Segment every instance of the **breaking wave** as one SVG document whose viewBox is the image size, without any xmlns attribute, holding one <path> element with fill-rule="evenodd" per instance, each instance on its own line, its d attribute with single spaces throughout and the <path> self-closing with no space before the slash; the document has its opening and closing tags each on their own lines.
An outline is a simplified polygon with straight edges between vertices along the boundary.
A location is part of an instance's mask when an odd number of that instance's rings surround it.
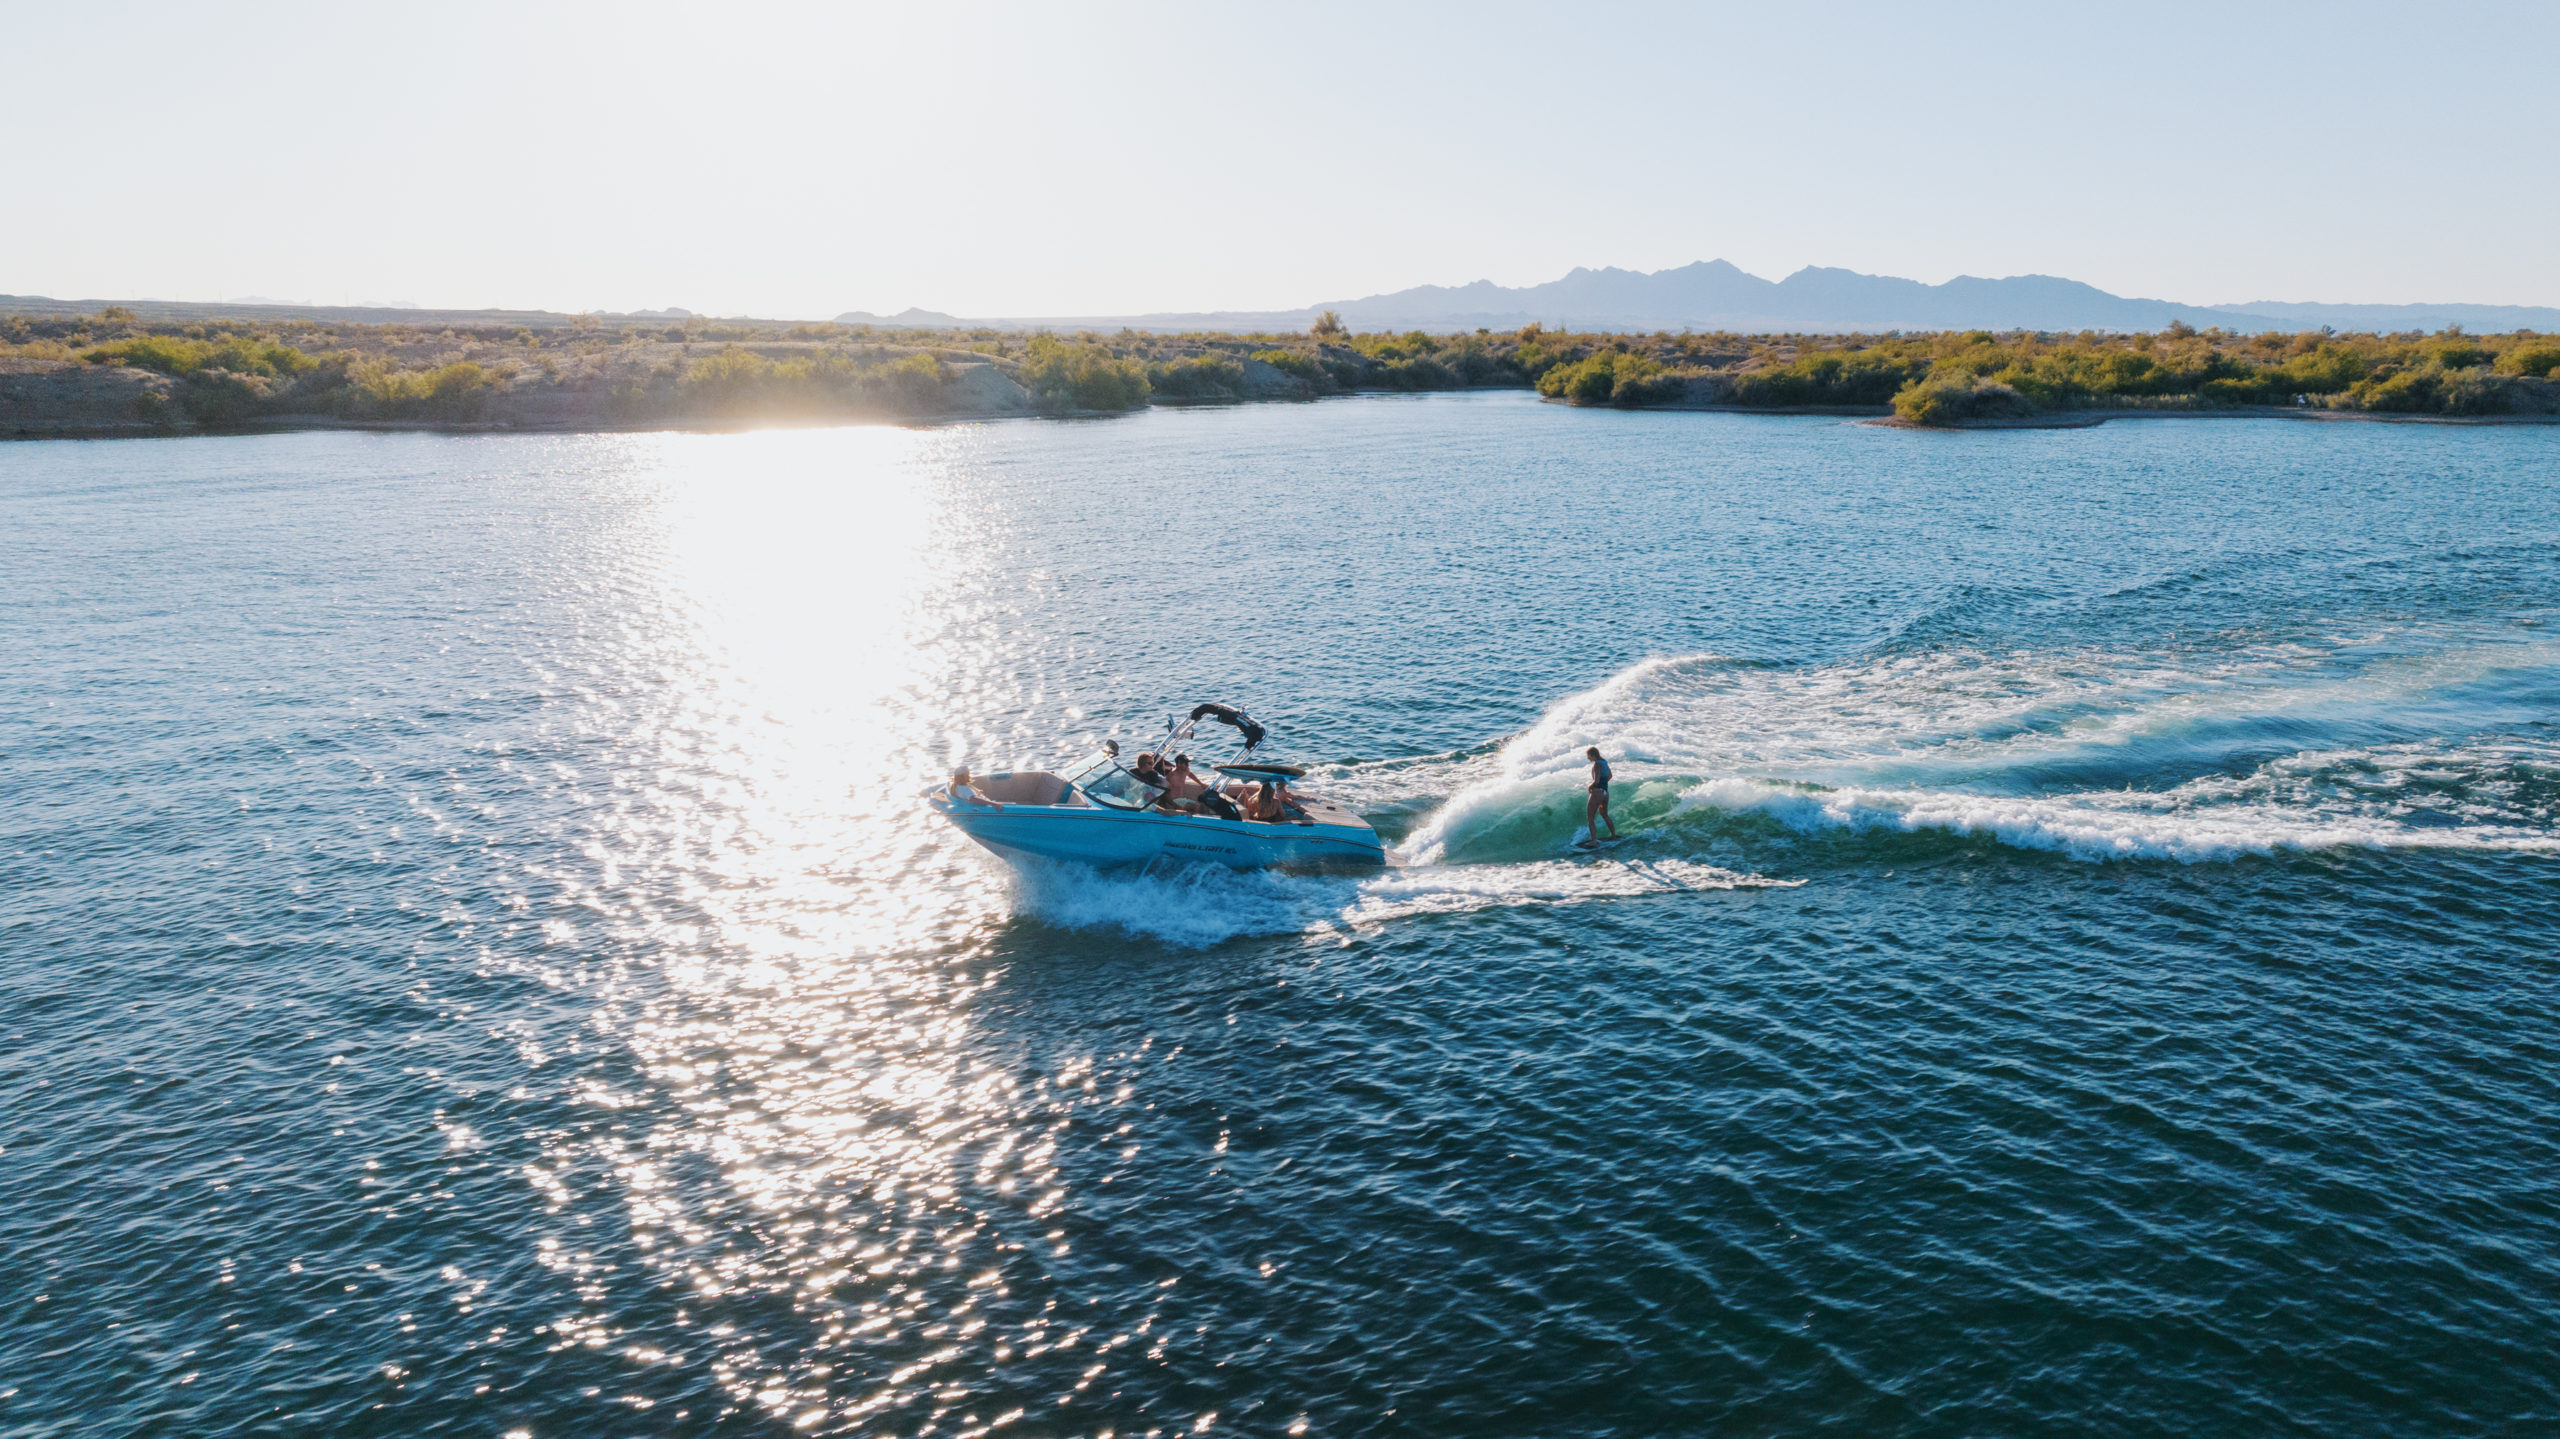
<svg viewBox="0 0 2560 1439">
<path fill-rule="evenodd" d="M 2560 853 L 2560 648 L 2527 632 L 2466 634 L 2416 631 L 2359 636 L 2326 649 L 2274 646 L 2199 664 L 2175 656 L 1930 654 L 1871 658 L 1832 666 L 1770 667 L 1706 655 L 1644 661 L 1552 706 L 1535 725 L 1453 780 L 1450 797 L 1401 846 L 1416 864 L 1498 862 L 1553 850 L 1582 820 L 1583 748 L 1600 746 L 1618 773 L 1612 806 L 1621 829 L 1673 850 L 1741 847 L 1766 836 L 1935 832 L 2083 858 L 2208 862 L 2281 850 L 2447 848 Z"/>
<path fill-rule="evenodd" d="M 2221 862 L 2282 851 L 2461 849 L 2560 855 L 2560 646 L 2526 629 L 2472 633 L 2415 630 L 2354 636 L 2323 648 L 2287 644 L 2223 655 L 1933 653 L 1873 656 L 1826 666 L 1771 666 L 1710 655 L 1646 659 L 1550 706 L 1530 728 L 1497 747 L 1334 768 L 1321 785 L 1367 815 L 1414 822 L 1386 873 L 1354 877 L 1196 870 L 1101 874 L 1074 865 L 1025 868 L 1016 880 L 1018 909 L 1051 922 L 1201 946 L 1248 934 L 1349 934 L 1411 916 L 1797 884 L 1824 865 L 1890 862 L 1912 843 L 1988 844 L 2091 861 Z M 1613 760 L 1615 818 L 1628 843 L 1592 856 L 1571 850 L 1584 816 L 1584 748 L 1594 744 Z M 1916 836 L 1879 855 L 1875 836 Z"/>
</svg>

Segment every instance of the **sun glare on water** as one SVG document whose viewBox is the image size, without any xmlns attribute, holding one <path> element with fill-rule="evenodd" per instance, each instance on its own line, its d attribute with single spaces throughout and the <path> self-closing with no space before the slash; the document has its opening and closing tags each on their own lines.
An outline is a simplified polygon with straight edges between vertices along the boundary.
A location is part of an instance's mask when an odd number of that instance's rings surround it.
<svg viewBox="0 0 2560 1439">
<path fill-rule="evenodd" d="M 645 519 L 632 542 L 657 551 L 659 629 L 631 637 L 636 672 L 660 679 L 665 700 L 651 732 L 629 740 L 655 749 L 649 793 L 617 797 L 613 831 L 596 837 L 649 908 L 615 927 L 625 965 L 606 1013 L 619 1016 L 658 1116 L 644 1134 L 563 1140 L 554 1165 L 599 1164 L 618 1178 L 641 1252 L 685 1291 L 732 1402 L 808 1427 L 927 1402 L 919 1385 L 951 1386 L 963 1349 L 989 1363 L 1039 1330 L 990 1332 L 980 1311 L 994 1286 L 937 1285 L 931 1313 L 917 1276 L 990 1261 L 998 1232 L 1032 1225 L 1061 1202 L 1044 1140 L 1057 1105 L 1005 1076 L 966 1072 L 970 998 L 984 983 L 952 945 L 1002 901 L 984 888 L 949 884 L 954 851 L 914 803 L 952 736 L 939 699 L 972 658 L 953 648 L 950 597 L 970 586 L 973 516 L 955 513 L 945 462 L 969 432 L 862 429 L 650 438 L 636 444 L 630 471 Z M 767 1331 L 758 1350 L 707 1316 L 781 1302 L 803 1317 L 806 1342 L 778 1367 Z M 865 1362 L 832 1381 L 830 1354 L 851 1345 L 874 1357 L 911 1341 L 932 1368 Z M 560 1327 L 590 1343 L 616 1344 L 613 1316 L 594 1313 Z M 842 1386 L 857 1371 L 881 1380 L 860 1393 Z M 596 1093 L 593 1103 L 631 1106 L 643 1097 Z"/>
</svg>

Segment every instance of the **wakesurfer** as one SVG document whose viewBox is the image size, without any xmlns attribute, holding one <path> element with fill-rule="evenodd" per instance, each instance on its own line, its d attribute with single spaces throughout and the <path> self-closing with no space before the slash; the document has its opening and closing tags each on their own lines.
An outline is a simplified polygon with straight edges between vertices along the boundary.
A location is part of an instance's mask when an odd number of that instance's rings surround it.
<svg viewBox="0 0 2560 1439">
<path fill-rule="evenodd" d="M 1595 845 L 1600 841 L 1599 824 L 1607 823 L 1609 840 L 1615 841 L 1620 837 L 1609 811 L 1612 770 L 1598 748 L 1594 746 L 1586 749 L 1586 756 L 1590 764 L 1590 777 L 1586 807 L 1586 842 Z"/>
</svg>

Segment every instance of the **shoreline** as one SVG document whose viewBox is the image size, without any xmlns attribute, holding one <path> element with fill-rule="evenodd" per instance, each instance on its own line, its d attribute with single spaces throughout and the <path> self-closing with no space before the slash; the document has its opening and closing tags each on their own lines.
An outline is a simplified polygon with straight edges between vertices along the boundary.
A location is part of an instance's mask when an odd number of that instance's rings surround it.
<svg viewBox="0 0 2560 1439">
<path fill-rule="evenodd" d="M 612 421 L 507 422 L 278 416 L 263 420 L 177 429 L 151 426 L 138 422 L 109 426 L 67 427 L 41 433 L 23 429 L 0 435 L 0 444 L 15 442 L 219 438 L 313 432 L 410 433 L 462 436 L 666 433 L 725 433 L 862 426 L 931 427 L 960 423 L 1051 420 L 1078 421 L 1117 418 L 1140 413 L 1153 406 L 1124 411 L 1070 410 L 1049 412 L 969 410 L 895 415 L 879 413 Z M 1205 401 L 1160 406 L 1167 409 L 1205 408 Z M 1230 405 L 1280 402 L 1242 401 Z"/>
<path fill-rule="evenodd" d="M 916 427 L 999 421 L 1111 419 L 1155 409 L 1176 410 L 1231 408 L 1265 404 L 1320 404 L 1335 400 L 1428 394 L 1536 393 L 1524 386 L 1479 386 L 1458 390 L 1417 392 L 1382 388 L 1350 390 L 1318 397 L 1226 400 L 1154 399 L 1134 409 L 1031 412 L 1015 409 L 965 409 L 909 414 L 859 413 L 651 419 L 637 421 L 573 420 L 516 422 L 415 419 L 358 419 L 316 415 L 280 416 L 219 426 L 159 427 L 137 421 L 108 425 L 71 425 L 39 431 L 22 426 L 0 436 L 0 441 L 81 441 L 206 438 L 314 432 L 409 433 L 453 435 L 683 433 L 712 434 L 872 425 Z M 1758 407 L 1729 404 L 1676 402 L 1633 406 L 1579 406 L 1542 396 L 1539 403 L 1580 410 L 1846 418 L 1879 428 L 1931 433 L 1995 430 L 2088 429 L 2116 420 L 2236 420 L 2269 419 L 2335 423 L 2418 424 L 2444 426 L 2560 426 L 2560 414 L 2458 416 L 2267 406 L 2204 408 L 2113 408 L 1963 420 L 1926 426 L 1900 417 L 1888 406 L 1811 405 Z"/>
<path fill-rule="evenodd" d="M 713 431 L 851 424 L 942 425 L 1013 416 L 1089 418 L 1144 409 L 1309 401 L 1342 396 L 1524 390 L 1578 408 L 1843 417 L 1907 429 L 2063 429 L 2143 417 L 2357 419 L 2445 424 L 2560 423 L 2560 339 L 2536 335 L 2242 335 L 2182 328 L 2125 336 L 1977 332 L 1849 337 L 1554 334 L 1532 324 L 1514 333 L 1353 335 L 1328 320 L 1305 334 L 1027 335 L 882 330 L 869 326 L 582 319 L 563 330 L 321 322 L 172 326 L 111 306 L 85 318 L 0 317 L 0 437 L 90 439 L 323 430 L 468 434 Z"/>
<path fill-rule="evenodd" d="M 1927 432 L 2093 428 L 2113 420 L 2189 419 L 2194 420 L 2276 419 L 2336 423 L 2426 424 L 2444 426 L 2546 426 L 2560 424 L 2560 414 L 2463 416 L 2389 412 L 2328 410 L 2306 407 L 2254 406 L 2207 409 L 2176 409 L 2116 408 L 2052 412 L 2033 416 L 1969 419 L 1931 425 L 1919 424 L 1888 412 L 1865 422 L 1878 427 Z"/>
</svg>

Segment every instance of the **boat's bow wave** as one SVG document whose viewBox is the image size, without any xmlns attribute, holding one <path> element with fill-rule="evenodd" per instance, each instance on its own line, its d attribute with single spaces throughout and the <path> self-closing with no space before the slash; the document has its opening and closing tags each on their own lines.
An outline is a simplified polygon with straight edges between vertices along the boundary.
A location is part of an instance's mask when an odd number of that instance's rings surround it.
<svg viewBox="0 0 2560 1439">
<path fill-rule="evenodd" d="M 1068 863 L 1025 863 L 1013 867 L 1016 911 L 1061 926 L 1115 930 L 1192 948 L 1243 936 L 1298 933 L 1345 937 L 1410 917 L 1524 906 L 1552 906 L 1662 894 L 1789 887 L 1801 881 L 1773 879 L 1688 860 L 1632 857 L 1604 862 L 1537 861 L 1507 864 L 1410 867 L 1361 876 L 1235 870 L 1212 866 L 1169 866 L 1143 871 L 1103 871 Z"/>
</svg>

